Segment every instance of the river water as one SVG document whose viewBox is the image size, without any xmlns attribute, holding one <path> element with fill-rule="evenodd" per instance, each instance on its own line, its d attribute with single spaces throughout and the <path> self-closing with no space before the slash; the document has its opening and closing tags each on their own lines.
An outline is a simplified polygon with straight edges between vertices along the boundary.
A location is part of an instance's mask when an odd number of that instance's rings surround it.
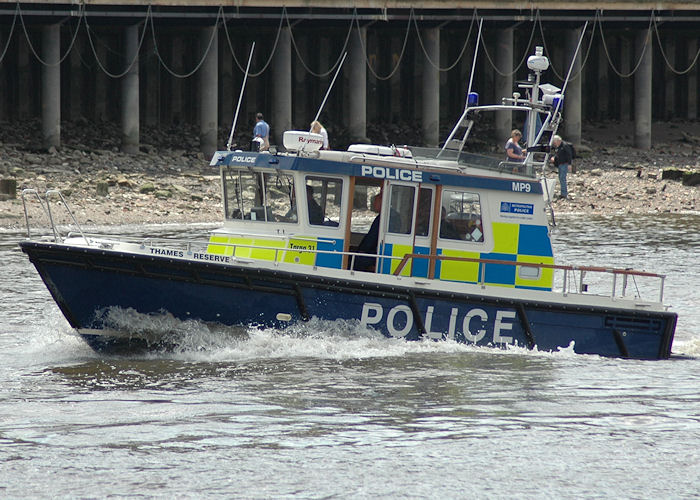
<svg viewBox="0 0 700 500">
<path fill-rule="evenodd" d="M 501 351 L 442 342 L 408 342 L 380 337 L 346 324 L 313 322 L 289 331 L 235 329 L 215 330 L 193 322 L 168 325 L 190 341 L 176 352 L 124 357 L 97 356 L 74 336 L 31 265 L 17 247 L 22 233 L 0 233 L 0 254 L 4 268 L 0 278 L 0 498 L 94 497 L 199 498 L 699 498 L 700 480 L 700 215 L 582 217 L 561 215 L 553 238 L 560 262 L 641 268 L 668 275 L 664 298 L 680 316 L 674 348 L 679 355 L 668 361 L 644 362 L 576 355 L 568 351 L 544 353 L 516 349 Z M 150 229 L 161 235 L 190 231 L 194 228 L 160 227 Z"/>
</svg>

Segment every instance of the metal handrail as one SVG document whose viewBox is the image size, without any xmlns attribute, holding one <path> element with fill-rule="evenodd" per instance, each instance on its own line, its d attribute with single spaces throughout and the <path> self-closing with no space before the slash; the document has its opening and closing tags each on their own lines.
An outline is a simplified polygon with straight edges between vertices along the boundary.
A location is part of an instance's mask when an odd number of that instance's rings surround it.
<svg viewBox="0 0 700 500">
<path fill-rule="evenodd" d="M 660 279 L 660 289 L 659 302 L 663 302 L 663 292 L 666 275 L 630 269 L 614 268 L 591 266 L 578 266 L 510 261 L 441 255 L 405 254 L 393 274 L 398 277 L 410 259 L 427 259 L 431 261 L 456 261 L 487 264 L 492 264 L 560 270 L 564 271 L 564 280 L 563 289 L 566 294 L 567 278 L 567 272 L 579 272 L 578 294 L 586 290 L 583 281 L 586 272 L 606 273 L 612 274 L 613 278 L 611 297 L 615 297 L 617 276 L 622 275 L 625 281 L 623 288 L 623 295 L 626 288 L 626 278 L 635 276 Z M 482 266 L 480 284 L 485 285 L 485 266 Z"/>
<path fill-rule="evenodd" d="M 45 192 L 43 200 L 36 189 L 24 189 L 21 194 L 27 230 L 27 238 L 31 238 L 31 229 L 25 195 L 35 195 L 38 201 L 49 221 L 54 237 L 54 242 L 61 243 L 63 239 L 53 218 L 53 214 L 51 210 L 50 196 L 57 195 L 62 203 L 68 214 L 80 233 L 84 240 L 89 244 L 89 241 L 62 194 L 59 189 L 50 189 Z"/>
</svg>

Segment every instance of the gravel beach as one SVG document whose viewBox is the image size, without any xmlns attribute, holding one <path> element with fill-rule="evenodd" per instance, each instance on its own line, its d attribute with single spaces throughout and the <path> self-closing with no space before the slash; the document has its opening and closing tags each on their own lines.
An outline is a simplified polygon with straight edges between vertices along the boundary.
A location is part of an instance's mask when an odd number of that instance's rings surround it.
<svg viewBox="0 0 700 500">
<path fill-rule="evenodd" d="M 17 186 L 17 198 L 9 199 L 0 195 L 0 228 L 21 229 L 25 227 L 23 207 L 19 194 L 23 188 L 32 188 L 43 194 L 48 189 L 60 189 L 78 221 L 86 226 L 155 223 L 216 223 L 222 219 L 220 187 L 217 169 L 209 167 L 207 159 L 199 152 L 196 128 L 142 131 L 141 153 L 133 155 L 119 153 L 119 128 L 78 122 L 62 125 L 63 144 L 60 150 L 42 151 L 37 144 L 38 123 L 30 123 L 19 129 L 15 124 L 0 123 L 0 179 L 15 179 Z M 699 196 L 700 186 L 683 185 L 683 181 L 670 179 L 664 170 L 676 169 L 700 172 L 700 124 L 694 122 L 654 124 L 652 150 L 644 151 L 630 148 L 632 124 L 609 123 L 584 127 L 582 144 L 576 151 L 582 157 L 575 160 L 576 172 L 569 175 L 569 199 L 554 201 L 555 211 L 606 214 L 621 213 L 697 213 L 700 209 Z M 41 226 L 46 220 L 37 202 L 28 204 L 32 223 Z"/>
</svg>

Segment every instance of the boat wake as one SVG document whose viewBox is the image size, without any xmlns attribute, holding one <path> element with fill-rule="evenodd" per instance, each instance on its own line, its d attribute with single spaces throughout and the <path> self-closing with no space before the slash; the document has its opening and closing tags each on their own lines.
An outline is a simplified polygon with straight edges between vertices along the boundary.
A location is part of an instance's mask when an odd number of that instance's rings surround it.
<svg viewBox="0 0 700 500">
<path fill-rule="evenodd" d="M 572 345 L 555 352 L 546 352 L 515 346 L 502 349 L 459 343 L 452 340 L 437 341 L 433 340 L 415 341 L 387 337 L 355 320 L 324 320 L 313 318 L 307 322 L 294 324 L 284 329 L 259 327 L 255 325 L 243 326 L 226 326 L 206 323 L 198 320 L 180 320 L 167 312 L 156 314 L 143 314 L 131 309 L 109 308 L 101 312 L 100 319 L 109 330 L 121 332 L 125 337 L 150 339 L 149 350 L 122 354 L 144 358 L 173 359 L 188 361 L 222 362 L 261 359 L 282 359 L 309 358 L 338 360 L 398 357 L 416 355 L 475 353 L 485 353 L 497 355 L 557 356 L 576 357 Z"/>
</svg>

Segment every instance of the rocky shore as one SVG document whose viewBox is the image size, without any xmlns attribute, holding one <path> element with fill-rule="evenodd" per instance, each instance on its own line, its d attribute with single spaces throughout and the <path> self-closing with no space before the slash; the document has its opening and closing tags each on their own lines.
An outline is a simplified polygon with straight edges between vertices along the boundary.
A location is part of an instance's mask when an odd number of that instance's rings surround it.
<svg viewBox="0 0 700 500">
<path fill-rule="evenodd" d="M 100 129 L 93 124 L 79 123 L 65 125 L 62 132 L 64 143 L 60 150 L 42 151 L 36 143 L 38 124 L 27 124 L 23 129 L 7 124 L 0 124 L 0 179 L 16 183 L 18 196 L 13 199 L 0 195 L 0 228 L 21 229 L 25 227 L 23 207 L 19 194 L 23 188 L 32 188 L 43 194 L 49 188 L 60 189 L 78 221 L 86 226 L 119 224 L 217 222 L 222 219 L 220 187 L 217 170 L 209 167 L 207 159 L 198 151 L 197 130 L 155 130 L 143 132 L 141 152 L 134 155 L 119 153 L 119 129 L 105 125 Z M 569 175 L 569 199 L 553 202 L 557 212 L 614 213 L 632 213 L 699 212 L 700 174 L 681 176 L 681 171 L 700 172 L 700 123 L 655 124 L 653 148 L 648 152 L 623 145 L 632 143 L 623 124 L 610 124 L 584 128 L 582 145 L 577 149 L 576 172 Z M 39 225 L 46 219 L 37 203 L 31 203 L 29 212 L 32 221 Z"/>
</svg>

